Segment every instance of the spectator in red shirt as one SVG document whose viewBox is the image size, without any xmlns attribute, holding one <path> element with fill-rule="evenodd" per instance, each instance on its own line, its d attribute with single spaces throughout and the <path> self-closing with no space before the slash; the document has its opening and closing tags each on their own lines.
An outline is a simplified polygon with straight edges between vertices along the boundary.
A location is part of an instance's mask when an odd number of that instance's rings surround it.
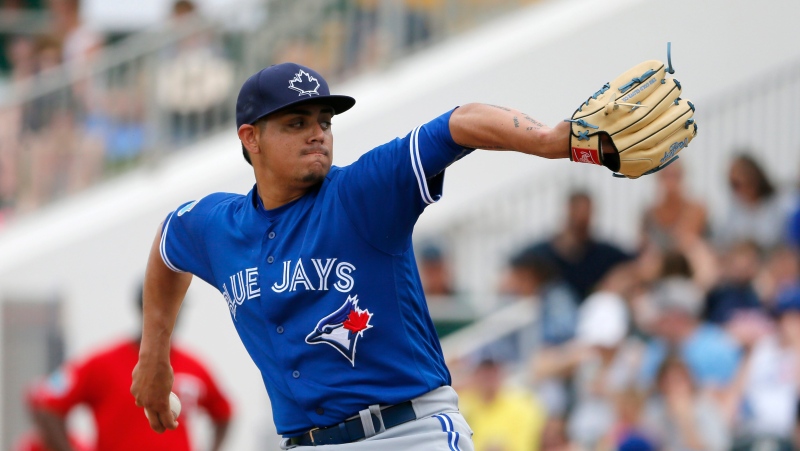
<svg viewBox="0 0 800 451">
<path fill-rule="evenodd" d="M 131 374 L 138 360 L 140 337 L 114 344 L 87 356 L 68 362 L 45 380 L 34 384 L 28 395 L 28 402 L 42 440 L 52 451 L 71 450 L 64 418 L 78 404 L 86 404 L 93 413 L 96 429 L 95 451 L 155 451 L 159 450 L 186 451 L 193 449 L 188 432 L 193 412 L 199 407 L 208 414 L 214 425 L 213 440 L 209 450 L 219 450 L 227 431 L 232 412 L 230 403 L 204 365 L 194 357 L 173 344 L 170 353 L 170 361 L 174 371 L 173 390 L 181 400 L 182 408 L 178 429 L 159 434 L 151 429 L 142 408 L 137 407 L 130 394 Z M 141 308 L 141 290 L 138 303 Z"/>
</svg>

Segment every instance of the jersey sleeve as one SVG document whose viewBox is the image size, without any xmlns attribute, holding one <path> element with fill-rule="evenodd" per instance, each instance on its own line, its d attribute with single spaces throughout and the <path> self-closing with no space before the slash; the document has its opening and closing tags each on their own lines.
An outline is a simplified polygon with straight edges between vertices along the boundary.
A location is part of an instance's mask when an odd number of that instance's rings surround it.
<svg viewBox="0 0 800 451">
<path fill-rule="evenodd" d="M 159 248 L 162 260 L 168 268 L 176 272 L 187 272 L 193 274 L 210 283 L 214 283 L 206 245 L 206 239 L 209 219 L 213 214 L 213 208 L 222 200 L 223 196 L 219 193 L 182 204 L 179 208 L 168 214 L 163 223 Z"/>
<path fill-rule="evenodd" d="M 28 390 L 27 401 L 30 406 L 35 409 L 46 410 L 65 417 L 72 408 L 79 404 L 90 403 L 91 372 L 91 360 L 84 363 L 67 363 L 43 380 L 33 384 Z"/>
<path fill-rule="evenodd" d="M 369 151 L 357 161 L 344 169 L 342 181 L 339 186 L 339 196 L 352 222 L 366 240 L 384 252 L 395 253 L 403 252 L 410 244 L 410 235 L 414 225 L 425 207 L 441 199 L 445 168 L 475 149 L 462 147 L 453 141 L 449 127 L 452 110 L 416 128 L 403 138 L 399 138 Z"/>
</svg>

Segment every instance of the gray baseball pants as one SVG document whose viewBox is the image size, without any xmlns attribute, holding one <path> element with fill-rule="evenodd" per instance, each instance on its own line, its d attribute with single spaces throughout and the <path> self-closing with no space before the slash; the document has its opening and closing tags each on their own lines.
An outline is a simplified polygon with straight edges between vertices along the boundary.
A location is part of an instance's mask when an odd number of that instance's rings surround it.
<svg viewBox="0 0 800 451">
<path fill-rule="evenodd" d="M 292 449 L 298 451 L 307 449 L 311 451 L 366 451 L 370 450 L 393 451 L 474 451 L 474 446 L 471 439 L 472 431 L 458 409 L 458 396 L 452 387 L 442 386 L 411 401 L 418 419 L 394 427 L 357 442 L 338 445 L 329 445 L 310 447 L 288 446 L 288 439 L 283 439 L 280 444 L 282 450 Z"/>
</svg>

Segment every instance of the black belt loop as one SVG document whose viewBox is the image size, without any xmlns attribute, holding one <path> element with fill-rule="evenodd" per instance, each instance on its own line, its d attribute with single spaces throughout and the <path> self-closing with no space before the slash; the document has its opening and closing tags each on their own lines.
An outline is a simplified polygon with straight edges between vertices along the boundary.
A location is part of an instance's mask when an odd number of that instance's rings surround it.
<svg viewBox="0 0 800 451">
<path fill-rule="evenodd" d="M 303 435 L 290 438 L 289 444 L 297 446 L 309 446 L 332 445 L 349 443 L 364 439 L 366 436 L 360 415 L 331 427 L 313 429 Z M 382 429 L 386 430 L 404 423 L 417 419 L 411 400 L 381 409 L 380 416 L 370 415 L 376 430 Z"/>
</svg>

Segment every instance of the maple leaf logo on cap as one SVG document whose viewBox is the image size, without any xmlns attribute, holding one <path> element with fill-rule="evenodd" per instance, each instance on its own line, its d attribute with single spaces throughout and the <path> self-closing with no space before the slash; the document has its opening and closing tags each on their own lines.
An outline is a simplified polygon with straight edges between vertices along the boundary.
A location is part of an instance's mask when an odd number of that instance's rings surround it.
<svg viewBox="0 0 800 451">
<path fill-rule="evenodd" d="M 289 82 L 289 89 L 299 92 L 299 96 L 308 95 L 309 97 L 320 94 L 316 91 L 319 89 L 320 85 L 319 81 L 314 77 L 308 73 L 302 70 L 300 70 Z"/>
</svg>

